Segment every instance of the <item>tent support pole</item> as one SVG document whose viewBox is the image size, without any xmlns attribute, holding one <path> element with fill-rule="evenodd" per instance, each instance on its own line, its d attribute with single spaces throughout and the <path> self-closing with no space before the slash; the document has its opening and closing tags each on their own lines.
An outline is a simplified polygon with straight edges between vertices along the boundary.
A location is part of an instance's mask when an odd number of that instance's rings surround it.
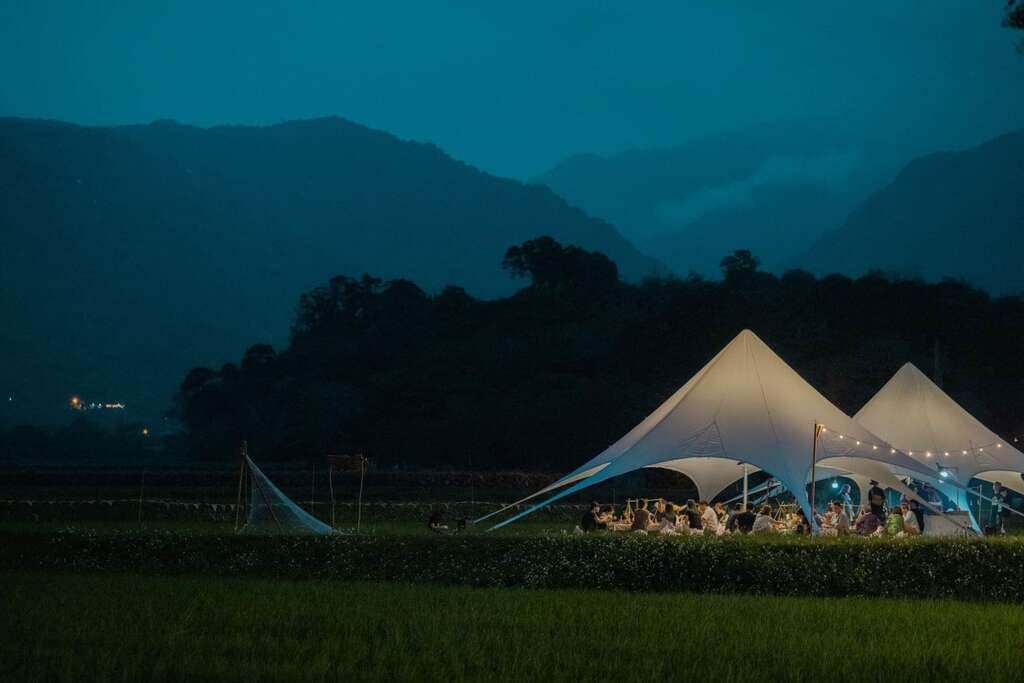
<svg viewBox="0 0 1024 683">
<path fill-rule="evenodd" d="M 812 518 L 816 513 L 815 501 L 816 489 L 816 452 L 817 444 L 821 430 L 822 425 L 815 423 L 814 427 L 812 448 L 811 469 L 811 482 L 810 503 Z M 813 529 L 815 523 L 813 519 L 808 521 L 812 524 Z"/>
<path fill-rule="evenodd" d="M 749 474 L 748 466 L 745 462 L 743 468 L 744 473 L 743 476 L 743 505 L 744 511 L 748 511 L 748 495 L 749 491 L 748 482 L 748 472 Z"/>
<path fill-rule="evenodd" d="M 239 529 L 240 515 L 243 497 L 244 476 L 246 463 L 247 451 L 247 442 L 243 441 L 242 447 L 240 450 L 240 467 L 238 483 L 238 489 L 236 502 L 235 527 L 236 534 Z"/>
</svg>

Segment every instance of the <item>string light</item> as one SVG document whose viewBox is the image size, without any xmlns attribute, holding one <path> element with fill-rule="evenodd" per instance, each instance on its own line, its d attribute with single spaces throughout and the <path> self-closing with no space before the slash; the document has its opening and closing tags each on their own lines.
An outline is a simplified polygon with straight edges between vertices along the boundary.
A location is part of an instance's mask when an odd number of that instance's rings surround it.
<svg viewBox="0 0 1024 683">
<path fill-rule="evenodd" d="M 995 442 L 982 446 L 959 450 L 961 455 L 978 454 L 984 453 L 986 448 L 1003 448 L 1002 442 Z M 869 442 L 863 442 L 850 435 L 844 434 L 833 429 L 831 432 L 841 440 L 846 440 L 848 436 L 858 446 L 865 446 L 870 445 L 872 450 L 879 450 L 880 446 Z M 935 451 L 928 450 L 922 451 L 918 451 L 919 456 L 923 451 L 925 458 L 931 458 L 938 453 L 941 452 L 943 456 L 948 457 L 956 451 L 939 449 Z M 817 424 L 822 434 L 829 432 L 829 430 L 824 424 Z M 889 450 L 890 454 L 894 455 L 899 451 L 894 447 L 890 447 Z M 906 453 L 911 456 L 915 455 L 915 450 L 907 450 Z M 1019 437 L 1014 437 L 1015 442 L 1019 441 Z M 888 447 L 888 443 L 883 445 Z"/>
</svg>

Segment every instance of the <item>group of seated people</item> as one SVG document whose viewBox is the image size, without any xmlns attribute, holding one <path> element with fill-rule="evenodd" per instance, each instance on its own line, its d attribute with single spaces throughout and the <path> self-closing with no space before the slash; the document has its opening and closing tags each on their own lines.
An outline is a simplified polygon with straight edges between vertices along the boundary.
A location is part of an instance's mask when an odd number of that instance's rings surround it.
<svg viewBox="0 0 1024 683">
<path fill-rule="evenodd" d="M 889 509 L 874 504 L 864 507 L 854 523 L 853 529 L 856 534 L 864 536 L 884 536 L 894 538 L 900 538 L 919 535 L 923 533 L 925 524 L 925 511 L 915 499 L 905 500 L 900 504 Z"/>
<path fill-rule="evenodd" d="M 610 505 L 605 510 L 595 501 L 584 515 L 578 528 L 584 533 L 603 529 L 614 531 L 628 531 L 669 535 L 721 535 L 731 533 L 759 533 L 778 530 L 786 526 L 786 522 L 778 522 L 773 518 L 770 506 L 764 506 L 755 513 L 753 506 L 738 503 L 729 511 L 723 503 L 710 504 L 706 501 L 689 500 L 681 506 L 659 499 L 654 501 L 638 500 L 634 509 L 632 501 L 628 501 L 618 515 Z"/>
<path fill-rule="evenodd" d="M 581 521 L 577 531 L 585 533 L 600 530 L 641 532 L 647 534 L 682 535 L 766 534 L 771 533 L 810 534 L 812 529 L 803 510 L 797 506 L 785 506 L 776 511 L 768 504 L 754 505 L 737 503 L 728 511 L 723 503 L 710 504 L 706 501 L 689 500 L 682 507 L 660 499 L 652 501 L 642 500 L 626 502 L 620 513 L 616 513 L 613 506 L 603 506 L 593 501 Z M 848 535 L 902 537 L 921 534 L 924 527 L 924 511 L 915 500 L 906 501 L 889 510 L 874 504 L 868 506 L 851 522 L 852 507 L 839 500 L 829 502 L 826 513 L 816 515 L 822 534 L 840 536 Z"/>
</svg>

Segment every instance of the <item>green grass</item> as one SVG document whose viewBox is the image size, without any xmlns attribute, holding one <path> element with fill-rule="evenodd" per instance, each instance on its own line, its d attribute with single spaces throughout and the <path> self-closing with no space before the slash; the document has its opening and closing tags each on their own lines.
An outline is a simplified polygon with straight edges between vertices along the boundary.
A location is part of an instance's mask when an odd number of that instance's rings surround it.
<svg viewBox="0 0 1024 683">
<path fill-rule="evenodd" d="M 1018 637 L 1024 627 L 1024 608 L 1006 605 L 860 599 L 818 599 L 457 588 L 329 581 L 301 581 L 0 573 L 0 679 L 13 681 L 162 680 L 492 680 L 652 680 L 721 683 L 744 681 L 986 680 L 990 682 L 1016 680 L 1024 659 Z"/>
</svg>

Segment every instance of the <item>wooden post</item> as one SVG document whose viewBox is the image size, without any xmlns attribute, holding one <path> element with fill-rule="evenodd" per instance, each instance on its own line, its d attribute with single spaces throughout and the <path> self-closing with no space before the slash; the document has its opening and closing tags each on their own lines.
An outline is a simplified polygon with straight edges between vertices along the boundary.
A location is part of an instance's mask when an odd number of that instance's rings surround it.
<svg viewBox="0 0 1024 683">
<path fill-rule="evenodd" d="M 312 476 L 311 491 L 310 510 L 310 514 L 315 516 L 315 494 L 316 472 L 315 461 L 312 466 Z"/>
<path fill-rule="evenodd" d="M 238 490 L 236 504 L 235 527 L 235 533 L 239 530 L 240 515 L 243 498 L 244 475 L 245 471 L 247 454 L 247 442 L 243 442 L 243 445 L 240 450 L 240 467 L 238 485 Z"/>
<path fill-rule="evenodd" d="M 366 460 L 364 455 L 360 454 L 360 481 L 357 508 L 357 533 L 359 533 L 361 526 L 361 509 L 364 477 L 366 466 Z"/>
<path fill-rule="evenodd" d="M 815 423 L 814 428 L 812 448 L 811 479 L 811 488 L 810 503 L 812 518 L 815 512 L 816 478 L 816 448 L 822 425 Z M 807 521 L 814 527 L 815 521 L 812 519 Z"/>
<path fill-rule="evenodd" d="M 142 472 L 140 487 L 140 492 L 138 510 L 138 522 L 141 526 L 142 520 L 144 491 L 146 469 L 144 465 Z"/>
<path fill-rule="evenodd" d="M 335 511 L 336 509 L 335 496 L 333 486 L 333 473 L 334 467 L 333 463 L 329 462 L 329 475 L 328 479 L 329 483 L 329 493 L 331 501 L 331 524 L 332 528 L 336 528 L 336 515 Z"/>
</svg>

